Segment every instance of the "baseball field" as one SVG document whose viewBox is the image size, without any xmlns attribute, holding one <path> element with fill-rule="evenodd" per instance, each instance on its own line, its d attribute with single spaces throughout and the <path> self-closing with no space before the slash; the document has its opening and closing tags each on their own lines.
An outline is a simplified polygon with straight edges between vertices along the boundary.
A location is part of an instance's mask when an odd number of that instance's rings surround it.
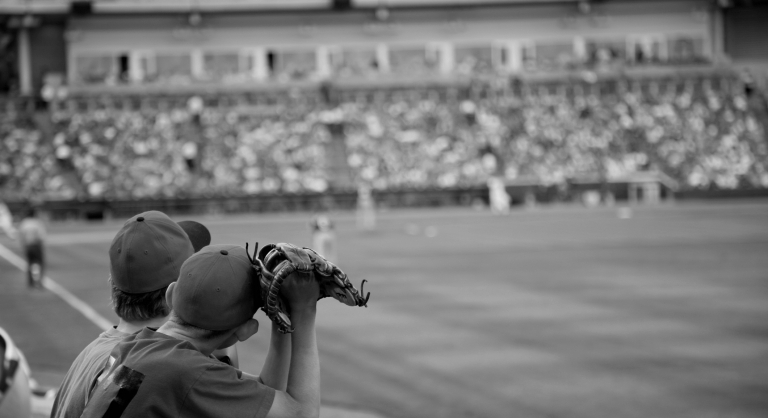
<svg viewBox="0 0 768 418">
<path fill-rule="evenodd" d="M 502 216 L 466 209 L 392 211 L 379 214 L 375 232 L 358 232 L 352 213 L 335 213 L 339 263 L 357 287 L 363 278 L 372 295 L 368 308 L 350 308 L 327 298 L 319 303 L 318 326 L 323 404 L 367 411 L 386 417 L 566 417 L 570 418 L 729 417 L 768 417 L 768 200 L 718 203 L 689 203 L 634 209 L 629 219 L 617 216 L 617 209 L 545 208 Z M 101 223 L 65 223 L 49 225 L 48 277 L 75 298 L 68 303 L 52 290 L 27 290 L 24 275 L 13 255 L 0 256 L 0 322 L 26 354 L 34 376 L 42 385 L 57 386 L 77 353 L 101 331 L 92 318 L 116 319 L 109 305 L 107 248 L 122 220 Z M 283 242 L 310 245 L 309 214 L 174 218 L 199 220 L 210 228 L 214 243 Z M 258 373 L 267 348 L 268 320 L 260 311 L 261 332 L 239 347 L 241 365 L 249 372 Z M 0 244 L 18 254 L 17 244 L 0 236 Z M 96 311 L 90 320 L 74 307 Z"/>
</svg>

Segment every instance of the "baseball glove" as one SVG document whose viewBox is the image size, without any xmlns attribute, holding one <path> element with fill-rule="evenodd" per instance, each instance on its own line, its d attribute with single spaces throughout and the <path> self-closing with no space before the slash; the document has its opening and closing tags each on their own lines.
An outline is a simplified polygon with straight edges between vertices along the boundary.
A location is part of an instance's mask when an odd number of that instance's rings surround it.
<svg viewBox="0 0 768 418">
<path fill-rule="evenodd" d="M 300 248 L 288 243 L 268 244 L 260 250 L 256 258 L 256 247 L 251 261 L 259 274 L 261 287 L 261 297 L 264 303 L 263 309 L 267 315 L 277 326 L 281 333 L 289 333 L 293 331 L 290 319 L 285 308 L 285 304 L 279 294 L 282 283 L 294 272 L 310 274 L 318 281 L 320 292 L 320 298 L 331 297 L 349 306 L 367 306 L 370 295 L 362 296 L 363 287 L 366 280 L 362 280 L 360 292 L 353 286 L 343 271 L 310 248 Z"/>
</svg>

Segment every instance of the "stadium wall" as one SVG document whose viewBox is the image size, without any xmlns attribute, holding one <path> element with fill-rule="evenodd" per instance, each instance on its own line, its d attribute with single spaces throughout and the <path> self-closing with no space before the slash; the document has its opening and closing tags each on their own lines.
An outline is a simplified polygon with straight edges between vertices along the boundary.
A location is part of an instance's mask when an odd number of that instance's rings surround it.
<svg viewBox="0 0 768 418">
<path fill-rule="evenodd" d="M 704 53 L 713 57 L 712 22 L 713 16 L 707 2 L 692 0 L 667 1 L 616 2 L 595 3 L 589 14 L 580 13 L 573 3 L 550 3 L 537 5 L 494 6 L 471 8 L 393 9 L 385 22 L 376 22 L 370 10 L 354 10 L 346 12 L 240 13 L 212 13 L 203 15 L 201 23 L 193 27 L 188 24 L 187 15 L 180 14 L 72 16 L 69 22 L 67 37 L 70 84 L 76 84 L 76 60 L 83 56 L 124 54 L 137 58 L 133 68 L 137 68 L 140 55 L 149 51 L 187 51 L 191 54 L 193 71 L 199 71 L 202 53 L 206 51 L 241 51 L 256 61 L 256 76 L 263 78 L 264 49 L 269 48 L 317 51 L 318 72 L 327 71 L 324 58 L 331 46 L 385 46 L 381 54 L 386 55 L 386 47 L 435 45 L 446 44 L 465 45 L 493 43 L 506 52 L 508 70 L 520 70 L 522 48 L 534 42 L 574 42 L 576 49 L 583 48 L 583 39 L 627 39 L 627 43 L 644 37 L 675 36 L 690 36 L 702 40 Z"/>
<path fill-rule="evenodd" d="M 658 1 L 654 2 L 613 3 L 608 2 L 598 7 L 589 15 L 578 14 L 572 5 L 555 4 L 496 8 L 491 7 L 453 11 L 440 10 L 392 11 L 389 30 L 376 31 L 369 25 L 372 20 L 368 13 L 352 12 L 341 14 L 206 14 L 200 27 L 199 38 L 183 39 L 177 31 L 185 26 L 185 16 L 175 15 L 136 16 L 126 15 L 75 17 L 70 20 L 69 28 L 72 33 L 69 44 L 72 53 L 113 48 L 163 48 L 195 43 L 205 47 L 246 47 L 256 45 L 293 46 L 311 46 L 332 43 L 359 44 L 383 39 L 399 42 L 445 41 L 468 42 L 501 39 L 567 39 L 575 36 L 648 35 L 669 33 L 708 36 L 709 14 L 700 1 Z"/>
<path fill-rule="evenodd" d="M 200 215 L 250 213 L 276 213 L 332 211 L 353 211 L 356 207 L 358 195 L 354 192 L 335 192 L 318 194 L 264 194 L 255 196 L 170 199 L 105 200 L 83 201 L 78 200 L 64 201 L 47 201 L 40 204 L 40 210 L 47 219 L 56 221 L 71 220 L 102 220 L 126 218 L 147 210 L 159 210 L 172 215 Z M 398 190 L 378 191 L 374 193 L 375 206 L 380 210 L 404 208 L 447 207 L 487 207 L 489 203 L 489 192 L 486 186 L 464 188 L 413 190 Z M 586 191 L 598 191 L 603 185 L 595 183 L 590 185 L 582 184 L 564 189 L 555 185 L 524 184 L 507 186 L 512 205 L 519 206 L 534 203 L 559 203 L 582 204 L 582 193 Z M 690 190 L 674 191 L 663 187 L 661 198 L 669 201 L 712 200 L 768 198 L 768 189 L 708 190 Z M 627 183 L 618 182 L 607 185 L 605 190 L 611 193 L 617 203 L 628 202 Z M 29 203 L 18 201 L 6 202 L 10 210 L 15 216 L 22 216 Z"/>
<path fill-rule="evenodd" d="M 765 64 L 768 64 L 768 21 L 768 4 L 761 4 L 746 8 L 734 8 L 725 10 L 725 40 L 726 50 L 733 60 L 737 62 L 750 62 L 761 61 Z"/>
<path fill-rule="evenodd" d="M 768 89 L 768 24 L 768 3 L 752 4 L 747 7 L 732 7 L 724 10 L 724 32 L 723 39 L 725 51 L 737 68 L 747 69 L 755 83 L 763 89 Z"/>
</svg>

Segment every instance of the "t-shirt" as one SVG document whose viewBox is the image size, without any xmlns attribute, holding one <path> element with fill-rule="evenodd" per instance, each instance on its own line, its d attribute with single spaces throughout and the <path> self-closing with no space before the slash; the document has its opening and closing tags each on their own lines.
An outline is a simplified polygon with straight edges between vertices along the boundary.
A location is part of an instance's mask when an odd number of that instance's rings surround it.
<svg viewBox="0 0 768 418">
<path fill-rule="evenodd" d="M 276 391 L 256 380 L 244 376 L 241 371 L 200 352 L 189 342 L 177 339 L 145 327 L 136 334 L 130 335 L 117 344 L 110 355 L 107 367 L 92 391 L 82 418 L 101 418 L 105 416 L 136 417 L 243 417 L 264 418 L 270 410 Z"/>
<path fill-rule="evenodd" d="M 43 242 L 45 238 L 45 228 L 43 224 L 39 219 L 33 218 L 26 218 L 20 223 L 19 230 L 19 237 L 23 245 L 28 245 L 36 243 Z"/>
<path fill-rule="evenodd" d="M 124 333 L 113 328 L 102 333 L 81 352 L 72 364 L 63 381 L 54 401 L 51 418 L 79 418 L 82 414 L 91 385 L 104 368 L 110 353 L 117 343 L 123 338 L 132 334 Z"/>
</svg>

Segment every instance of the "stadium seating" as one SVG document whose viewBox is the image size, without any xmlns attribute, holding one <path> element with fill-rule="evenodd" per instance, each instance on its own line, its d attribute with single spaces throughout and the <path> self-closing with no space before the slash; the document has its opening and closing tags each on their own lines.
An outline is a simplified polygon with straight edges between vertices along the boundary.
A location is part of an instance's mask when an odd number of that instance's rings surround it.
<svg viewBox="0 0 768 418">
<path fill-rule="evenodd" d="M 493 174 L 507 179 L 532 178 L 547 186 L 585 175 L 617 177 L 648 168 L 664 172 L 688 189 L 768 187 L 768 156 L 765 119 L 755 112 L 739 84 L 726 76 L 598 81 L 570 81 L 473 86 L 465 89 L 424 87 L 340 92 L 337 107 L 318 100 L 307 100 L 288 92 L 269 102 L 253 97 L 231 97 L 208 103 L 198 114 L 190 109 L 185 98 L 159 99 L 151 106 L 81 98 L 53 115 L 50 127 L 24 112 L 5 112 L 0 119 L 0 191 L 10 199 L 38 194 L 61 199 L 131 199 L 153 197 L 241 196 L 269 192 L 322 192 L 328 188 L 326 144 L 330 141 L 329 120 L 343 123 L 349 165 L 355 177 L 380 190 L 408 188 L 434 189 L 484 185 Z"/>
</svg>

